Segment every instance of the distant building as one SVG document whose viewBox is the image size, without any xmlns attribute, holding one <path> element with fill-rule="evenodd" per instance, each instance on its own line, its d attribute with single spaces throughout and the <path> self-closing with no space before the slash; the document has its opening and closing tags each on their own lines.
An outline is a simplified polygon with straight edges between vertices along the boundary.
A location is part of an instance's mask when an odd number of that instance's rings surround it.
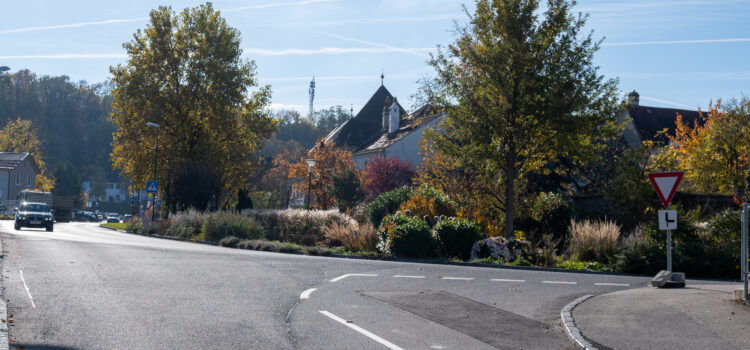
<svg viewBox="0 0 750 350">
<path fill-rule="evenodd" d="M 643 106 L 639 105 L 639 94 L 635 91 L 628 93 L 629 105 L 619 114 L 619 120 L 627 122 L 623 135 L 629 147 L 634 148 L 640 146 L 642 142 L 648 140 L 663 144 L 667 144 L 669 140 L 663 131 L 667 134 L 673 136 L 675 135 L 677 115 L 682 115 L 682 120 L 692 127 L 694 127 L 696 122 L 700 122 L 700 112 L 692 110 Z"/>
<path fill-rule="evenodd" d="M 95 184 L 90 181 L 82 181 L 82 191 L 88 194 L 89 203 L 86 203 L 86 207 L 91 207 L 92 202 L 99 200 L 103 202 L 121 203 L 129 199 L 130 195 L 127 186 L 117 182 L 107 182 L 104 184 L 105 194 L 98 197 L 93 194 L 92 186 Z"/>
<path fill-rule="evenodd" d="M 33 158 L 28 152 L 0 152 L 0 199 L 5 201 L 10 200 L 15 200 L 17 195 L 21 190 L 28 189 L 35 189 L 35 176 L 41 172 Z"/>
<path fill-rule="evenodd" d="M 426 127 L 435 127 L 446 115 L 428 105 L 421 108 L 410 115 L 406 111 L 385 87 L 381 85 L 356 116 L 330 132 L 325 138 L 326 142 L 333 142 L 335 146 L 344 148 L 353 152 L 353 159 L 359 168 L 364 168 L 371 157 L 396 157 L 403 161 L 409 161 L 415 166 L 421 162 L 420 149 L 419 144 L 422 139 L 422 134 Z"/>
</svg>

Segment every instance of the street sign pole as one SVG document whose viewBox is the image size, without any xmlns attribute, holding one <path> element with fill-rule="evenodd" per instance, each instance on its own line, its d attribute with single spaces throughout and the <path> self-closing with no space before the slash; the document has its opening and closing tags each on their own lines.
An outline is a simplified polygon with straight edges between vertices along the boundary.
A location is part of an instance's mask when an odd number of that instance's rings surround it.
<svg viewBox="0 0 750 350">
<path fill-rule="evenodd" d="M 750 208 L 750 203 L 744 203 L 741 219 L 742 228 L 741 226 L 741 279 L 743 282 L 743 298 L 745 305 L 749 305 L 748 298 L 748 230 L 748 211 Z"/>
<path fill-rule="evenodd" d="M 671 274 L 673 270 L 672 257 L 672 230 L 677 229 L 677 214 L 675 210 L 670 210 L 671 202 L 684 175 L 684 172 L 665 172 L 661 173 L 648 173 L 649 179 L 665 209 L 659 211 L 659 229 L 666 231 L 667 267 L 667 273 Z"/>
<path fill-rule="evenodd" d="M 672 272 L 672 247 L 671 230 L 666 230 L 667 236 L 667 271 Z"/>
</svg>

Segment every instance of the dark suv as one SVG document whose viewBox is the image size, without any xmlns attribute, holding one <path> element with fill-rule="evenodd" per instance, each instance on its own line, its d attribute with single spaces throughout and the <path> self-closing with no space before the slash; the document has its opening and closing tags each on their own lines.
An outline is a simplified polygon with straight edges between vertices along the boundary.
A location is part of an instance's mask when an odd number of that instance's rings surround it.
<svg viewBox="0 0 750 350">
<path fill-rule="evenodd" d="M 22 202 L 18 208 L 16 208 L 15 219 L 15 224 L 14 226 L 15 230 L 19 230 L 23 227 L 33 227 L 44 228 L 48 231 L 53 231 L 53 225 L 54 221 L 53 216 L 48 205 L 43 203 Z"/>
</svg>

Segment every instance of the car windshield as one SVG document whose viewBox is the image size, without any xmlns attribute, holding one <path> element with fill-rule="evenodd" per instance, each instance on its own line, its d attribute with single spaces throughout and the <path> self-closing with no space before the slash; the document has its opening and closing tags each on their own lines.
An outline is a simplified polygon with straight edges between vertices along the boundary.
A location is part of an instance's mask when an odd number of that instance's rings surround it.
<svg viewBox="0 0 750 350">
<path fill-rule="evenodd" d="M 31 204 L 26 204 L 21 206 L 21 211 L 38 212 L 49 212 L 49 208 L 48 205 L 44 204 L 38 204 L 35 203 Z"/>
</svg>

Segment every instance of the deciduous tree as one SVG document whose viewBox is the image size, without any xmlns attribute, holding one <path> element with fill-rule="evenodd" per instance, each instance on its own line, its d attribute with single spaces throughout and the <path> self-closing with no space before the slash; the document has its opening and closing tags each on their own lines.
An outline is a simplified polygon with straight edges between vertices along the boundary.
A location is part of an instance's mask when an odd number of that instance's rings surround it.
<svg viewBox="0 0 750 350">
<path fill-rule="evenodd" d="M 369 199 L 373 199 L 382 193 L 387 192 L 393 189 L 406 185 L 411 185 L 412 179 L 415 175 L 414 165 L 410 162 L 401 160 L 394 157 L 380 157 L 376 156 L 369 159 L 367 163 L 365 179 L 365 192 Z"/>
<path fill-rule="evenodd" d="M 311 185 L 310 190 L 312 197 L 311 205 L 323 209 L 327 209 L 337 204 L 333 182 L 334 174 L 341 174 L 347 171 L 355 171 L 356 167 L 352 157 L 352 153 L 342 148 L 335 147 L 333 143 L 326 143 L 323 139 L 319 139 L 315 147 L 307 152 L 307 158 L 316 160 L 313 168 Z M 289 177 L 293 179 L 300 179 L 296 186 L 298 193 L 308 194 L 308 166 L 305 161 L 304 157 L 290 167 Z"/>
<path fill-rule="evenodd" d="M 36 176 L 36 187 L 45 191 L 50 191 L 54 186 L 53 180 L 48 177 L 42 142 L 38 138 L 36 129 L 33 126 L 31 121 L 19 119 L 9 121 L 0 131 L 0 151 L 5 152 L 28 152 L 34 160 L 41 173 Z"/>
<path fill-rule="evenodd" d="M 242 58 L 239 31 L 228 26 L 224 18 L 208 3 L 176 13 L 168 7 L 160 7 L 150 13 L 150 20 L 145 29 L 136 31 L 132 40 L 123 45 L 128 55 L 127 63 L 110 68 L 115 86 L 112 92 L 114 99 L 111 120 L 117 129 L 114 135 L 112 158 L 113 166 L 137 184 L 143 184 L 152 177 L 156 130 L 147 126 L 147 122 L 159 123 L 159 163 L 158 180 L 168 208 L 180 209 L 186 205 L 178 195 L 185 189 L 179 187 L 175 175 L 198 163 L 203 175 L 217 177 L 218 188 L 211 187 L 211 198 L 225 206 L 231 205 L 239 188 L 245 183 L 253 166 L 258 145 L 275 130 L 275 122 L 264 111 L 270 101 L 271 92 L 268 86 L 251 91 L 257 84 L 254 62 Z M 206 196 L 201 194 L 193 198 L 205 201 Z M 207 203 L 193 204 L 203 208 Z M 178 183 L 189 184 L 188 178 Z"/>
<path fill-rule="evenodd" d="M 436 106 L 445 106 L 449 117 L 444 124 L 445 134 L 435 133 L 436 147 L 458 161 L 458 165 L 470 168 L 494 186 L 503 186 L 502 212 L 505 216 L 505 237 L 511 237 L 514 232 L 515 203 L 525 175 L 538 169 L 548 160 L 562 155 L 584 159 L 597 147 L 597 138 L 617 132 L 616 114 L 620 106 L 616 81 L 603 79 L 592 60 L 601 43 L 588 34 L 583 34 L 586 16 L 573 14 L 571 1 L 563 0 L 548 0 L 546 9 L 540 12 L 538 0 L 476 0 L 476 13 L 470 16 L 470 24 L 457 28 L 457 41 L 432 56 L 430 63 L 436 70 L 436 77 L 423 85 L 422 94 Z"/>
</svg>

